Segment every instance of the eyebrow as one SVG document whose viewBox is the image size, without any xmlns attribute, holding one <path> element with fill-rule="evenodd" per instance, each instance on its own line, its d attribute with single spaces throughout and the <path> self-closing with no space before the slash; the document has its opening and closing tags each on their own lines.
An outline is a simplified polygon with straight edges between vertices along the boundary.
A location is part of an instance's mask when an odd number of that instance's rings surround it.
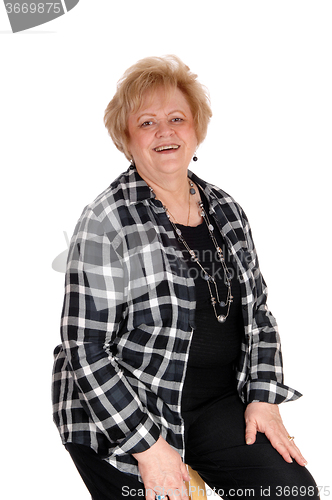
<svg viewBox="0 0 332 500">
<path fill-rule="evenodd" d="M 156 117 L 157 115 L 153 113 L 145 112 L 144 112 L 137 118 L 137 122 L 139 122 L 144 116 L 151 117 Z M 177 113 L 181 113 L 184 117 L 186 117 L 186 113 L 185 115 L 184 111 L 178 110 L 174 110 L 169 113 L 168 114 L 167 116 Z"/>
</svg>

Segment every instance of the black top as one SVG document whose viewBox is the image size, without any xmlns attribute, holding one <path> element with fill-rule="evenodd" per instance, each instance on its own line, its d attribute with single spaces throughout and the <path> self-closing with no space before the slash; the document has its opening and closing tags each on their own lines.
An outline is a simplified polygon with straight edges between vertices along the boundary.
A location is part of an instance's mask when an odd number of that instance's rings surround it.
<svg viewBox="0 0 332 500">
<path fill-rule="evenodd" d="M 241 304 L 240 284 L 237 278 L 236 266 L 232 261 L 228 253 L 226 245 L 213 219 L 209 217 L 214 229 L 214 234 L 223 252 L 227 267 L 233 278 L 231 284 L 233 299 L 228 317 L 224 323 L 219 323 L 216 317 L 211 303 L 209 289 L 207 283 L 203 277 L 203 273 L 199 266 L 189 256 L 187 251 L 183 246 L 183 254 L 189 268 L 189 275 L 195 280 L 196 298 L 196 325 L 190 350 L 188 365 L 182 396 L 182 413 L 197 409 L 214 399 L 236 392 L 234 365 L 239 354 L 241 342 L 244 332 Z M 224 272 L 216 253 L 216 249 L 209 234 L 205 221 L 196 227 L 178 225 L 185 240 L 191 249 L 195 250 L 200 262 L 210 275 L 216 279 L 220 301 L 226 301 L 228 287 L 224 283 Z M 227 309 L 216 305 L 217 314 L 226 314 Z M 205 209 L 208 215 L 208 208 L 204 198 L 201 194 Z M 215 296 L 214 284 L 212 290 Z"/>
</svg>

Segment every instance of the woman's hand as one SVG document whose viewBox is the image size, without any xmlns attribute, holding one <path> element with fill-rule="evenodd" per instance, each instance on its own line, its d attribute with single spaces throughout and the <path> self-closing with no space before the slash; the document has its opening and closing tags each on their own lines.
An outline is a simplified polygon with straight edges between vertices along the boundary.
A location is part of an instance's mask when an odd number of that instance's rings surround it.
<svg viewBox="0 0 332 500">
<path fill-rule="evenodd" d="M 186 467 L 177 451 L 172 448 L 161 436 L 158 441 L 146 451 L 132 455 L 137 459 L 139 469 L 144 485 L 146 492 L 146 500 L 155 500 L 155 496 L 160 495 L 166 499 L 166 495 L 171 500 L 187 500 L 188 496 L 184 482 L 190 480 Z"/>
<path fill-rule="evenodd" d="M 255 402 L 248 405 L 245 412 L 246 432 L 245 438 L 248 445 L 253 444 L 256 439 L 256 435 L 257 431 L 265 434 L 270 441 L 273 447 L 281 454 L 285 461 L 291 463 L 293 458 L 301 465 L 305 466 L 307 463 L 294 441 L 289 439 L 289 435 L 283 424 L 282 419 L 280 415 L 278 406 L 275 404 L 260 402 Z"/>
</svg>

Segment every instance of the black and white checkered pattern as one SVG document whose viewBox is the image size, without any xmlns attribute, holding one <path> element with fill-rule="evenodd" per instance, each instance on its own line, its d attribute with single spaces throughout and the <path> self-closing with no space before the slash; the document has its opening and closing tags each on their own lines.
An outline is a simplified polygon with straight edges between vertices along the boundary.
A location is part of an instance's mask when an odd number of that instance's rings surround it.
<svg viewBox="0 0 332 500">
<path fill-rule="evenodd" d="M 54 419 L 64 443 L 71 442 L 90 446 L 119 470 L 139 476 L 137 463 L 131 455 L 149 448 L 161 435 L 184 457 L 183 426 L 180 404 L 190 344 L 195 324 L 195 281 L 186 274 L 181 251 L 163 207 L 132 166 L 123 174 L 91 204 L 85 208 L 75 230 L 69 251 L 61 329 L 62 344 L 56 348 L 53 376 Z M 237 203 L 226 193 L 189 172 L 189 176 L 204 190 L 210 204 L 210 218 L 220 230 L 227 244 L 229 253 L 237 267 L 241 284 L 245 337 L 242 344 L 240 361 L 237 369 L 238 391 L 244 402 L 261 401 L 276 403 L 297 399 L 301 394 L 284 385 L 279 336 L 275 320 L 266 306 L 267 290 L 258 266 L 257 258 L 247 218 Z"/>
</svg>

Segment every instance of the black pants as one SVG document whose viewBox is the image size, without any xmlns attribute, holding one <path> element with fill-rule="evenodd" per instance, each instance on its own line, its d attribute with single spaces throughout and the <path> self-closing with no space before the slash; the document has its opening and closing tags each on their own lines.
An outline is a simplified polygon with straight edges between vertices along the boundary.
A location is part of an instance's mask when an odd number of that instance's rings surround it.
<svg viewBox="0 0 332 500">
<path fill-rule="evenodd" d="M 287 463 L 271 445 L 265 435 L 258 433 L 255 445 L 245 445 L 244 406 L 237 395 L 233 395 L 215 402 L 198 414 L 185 416 L 186 439 L 185 462 L 200 474 L 203 480 L 223 499 L 235 499 L 254 498 L 274 500 L 298 498 L 309 500 L 318 497 L 317 486 L 307 469 L 299 465 L 295 461 L 291 464 Z M 88 447 L 72 444 L 65 445 L 94 500 L 144 499 L 144 485 L 131 476 L 122 473 L 101 459 Z M 207 500 L 201 491 L 202 500 Z"/>
</svg>

